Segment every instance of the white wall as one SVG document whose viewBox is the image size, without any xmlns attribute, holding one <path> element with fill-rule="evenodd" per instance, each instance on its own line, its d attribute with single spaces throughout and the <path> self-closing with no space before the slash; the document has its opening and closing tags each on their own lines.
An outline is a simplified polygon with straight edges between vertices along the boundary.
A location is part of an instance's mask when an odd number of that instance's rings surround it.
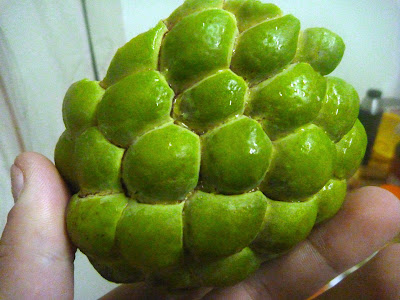
<svg viewBox="0 0 400 300">
<path fill-rule="evenodd" d="M 400 0 L 394 0 L 274 0 L 262 2 L 271 2 L 277 4 L 286 13 L 291 13 L 301 20 L 303 30 L 309 27 L 325 27 L 339 34 L 344 40 L 346 44 L 346 51 L 342 62 L 332 75 L 343 78 L 354 86 L 362 97 L 369 88 L 381 88 L 385 97 L 395 97 L 400 98 Z M 177 5 L 181 4 L 183 0 L 167 0 L 163 1 L 153 0 L 121 0 L 127 40 L 155 25 L 159 19 L 167 17 Z"/>
<path fill-rule="evenodd" d="M 339 34 L 344 40 L 346 44 L 346 51 L 341 63 L 333 75 L 343 78 L 353 85 L 362 97 L 369 88 L 378 88 L 382 90 L 385 97 L 395 97 L 400 98 L 400 0 L 306 0 L 294 0 L 290 1 L 278 0 L 274 2 L 286 12 L 294 14 L 302 21 L 303 28 L 310 27 L 326 27 Z"/>
</svg>

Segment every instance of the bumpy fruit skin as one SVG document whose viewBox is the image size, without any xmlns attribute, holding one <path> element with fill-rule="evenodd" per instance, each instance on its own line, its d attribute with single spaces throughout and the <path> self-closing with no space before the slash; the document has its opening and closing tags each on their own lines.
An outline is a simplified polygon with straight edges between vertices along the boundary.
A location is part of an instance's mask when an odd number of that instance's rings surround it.
<svg viewBox="0 0 400 300">
<path fill-rule="evenodd" d="M 67 227 L 71 240 L 89 259 L 102 276 L 114 282 L 131 282 L 146 280 L 173 288 L 232 285 L 244 279 L 259 268 L 261 263 L 281 255 L 306 238 L 314 226 L 334 216 L 340 208 L 346 195 L 346 180 L 352 176 L 361 162 L 366 146 L 366 133 L 358 120 L 359 98 L 354 88 L 339 78 L 325 76 L 334 70 L 343 56 L 344 44 L 339 36 L 325 28 L 311 28 L 301 31 L 299 21 L 293 15 L 284 15 L 277 6 L 253 0 L 188 0 L 167 18 L 148 31 L 134 38 L 116 52 L 104 80 L 97 82 L 85 79 L 72 85 L 65 96 L 63 114 L 66 130 L 61 136 L 55 150 L 56 165 L 74 194 L 68 206 Z"/>
</svg>

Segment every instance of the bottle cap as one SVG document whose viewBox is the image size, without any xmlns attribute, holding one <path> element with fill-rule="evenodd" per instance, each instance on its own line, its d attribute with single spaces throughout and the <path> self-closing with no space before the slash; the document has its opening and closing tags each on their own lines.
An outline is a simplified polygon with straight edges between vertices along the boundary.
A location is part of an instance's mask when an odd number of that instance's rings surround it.
<svg viewBox="0 0 400 300">
<path fill-rule="evenodd" d="M 382 94 L 382 91 L 377 89 L 369 89 L 367 92 L 367 96 L 373 98 L 381 98 Z"/>
</svg>

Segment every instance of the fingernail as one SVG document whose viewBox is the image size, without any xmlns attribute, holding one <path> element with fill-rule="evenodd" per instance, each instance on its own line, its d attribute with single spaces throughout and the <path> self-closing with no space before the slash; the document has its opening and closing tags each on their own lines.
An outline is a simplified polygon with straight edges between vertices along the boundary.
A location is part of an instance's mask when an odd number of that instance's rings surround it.
<svg viewBox="0 0 400 300">
<path fill-rule="evenodd" d="M 24 178 L 23 173 L 20 168 L 19 168 L 14 164 L 13 164 L 10 169 L 11 181 L 12 194 L 15 202 L 17 201 L 22 190 L 24 185 Z"/>
</svg>

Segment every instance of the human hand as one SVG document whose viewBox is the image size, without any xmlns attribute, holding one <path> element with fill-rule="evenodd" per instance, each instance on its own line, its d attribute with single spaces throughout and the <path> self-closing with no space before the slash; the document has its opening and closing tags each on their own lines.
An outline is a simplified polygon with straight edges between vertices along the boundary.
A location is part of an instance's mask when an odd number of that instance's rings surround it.
<svg viewBox="0 0 400 300">
<path fill-rule="evenodd" d="M 382 249 L 371 261 L 320 297 L 322 299 L 398 299 L 400 295 L 400 244 L 388 244 L 400 231 L 400 202 L 390 193 L 379 188 L 367 187 L 349 194 L 342 210 L 331 220 L 316 227 L 307 240 L 299 244 L 289 253 L 280 258 L 267 263 L 251 277 L 235 286 L 222 289 L 203 289 L 172 294 L 142 283 L 130 285 L 123 285 L 107 294 L 103 299 L 304 299 L 311 296 L 330 280 L 347 269 L 365 259 L 378 250 Z M 11 171 L 12 177 L 13 196 L 16 202 L 9 214 L 6 226 L 0 241 L 0 299 L 73 299 L 73 262 L 75 249 L 68 240 L 65 224 L 65 210 L 70 196 L 60 176 L 52 163 L 41 155 L 34 153 L 24 153 L 17 158 Z"/>
</svg>

